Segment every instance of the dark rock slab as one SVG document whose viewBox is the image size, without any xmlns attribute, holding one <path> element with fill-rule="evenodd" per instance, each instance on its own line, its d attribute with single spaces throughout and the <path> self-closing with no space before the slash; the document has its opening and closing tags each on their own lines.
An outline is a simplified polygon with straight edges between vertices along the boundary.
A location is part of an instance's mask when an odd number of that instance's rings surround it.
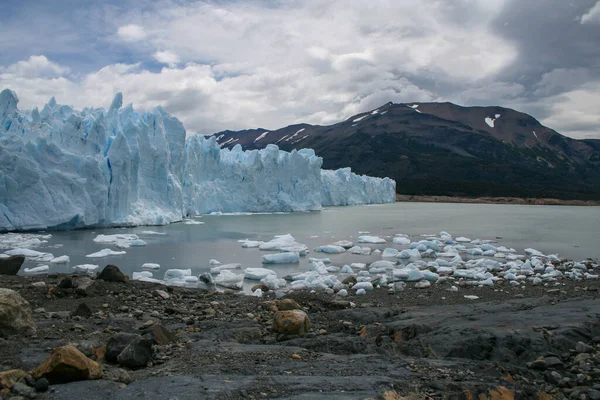
<svg viewBox="0 0 600 400">
<path fill-rule="evenodd" d="M 118 363 L 122 366 L 134 369 L 145 367 L 151 359 L 153 340 L 145 338 L 134 338 L 118 356 L 117 359 Z"/>
<path fill-rule="evenodd" d="M 120 270 L 116 265 L 109 264 L 101 271 L 97 278 L 97 279 L 102 280 L 113 282 L 126 282 L 127 280 L 124 274 Z"/>
<path fill-rule="evenodd" d="M 106 347 L 105 355 L 105 359 L 110 362 L 117 363 L 119 354 L 134 340 L 141 339 L 140 335 L 132 333 L 115 333 L 108 341 Z"/>
<path fill-rule="evenodd" d="M 0 259 L 0 275 L 17 275 L 21 267 L 25 260 L 25 257 L 21 255 L 14 255 L 16 256 L 11 256 L 7 258 Z"/>
</svg>

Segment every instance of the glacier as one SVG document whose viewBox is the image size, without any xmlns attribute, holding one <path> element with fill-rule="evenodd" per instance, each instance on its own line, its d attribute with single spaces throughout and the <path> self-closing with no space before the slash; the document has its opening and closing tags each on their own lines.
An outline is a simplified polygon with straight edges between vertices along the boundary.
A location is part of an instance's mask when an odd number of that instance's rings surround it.
<svg viewBox="0 0 600 400">
<path fill-rule="evenodd" d="M 185 217 L 214 212 L 283 212 L 320 210 L 324 206 L 352 205 L 395 202 L 395 182 L 388 178 L 376 178 L 356 175 L 346 168 L 335 171 L 321 170 L 322 160 L 310 148 L 285 152 L 272 144 L 261 150 L 243 151 L 239 145 L 230 150 L 221 148 L 214 137 L 208 138 L 198 135 L 187 137 L 183 124 L 160 107 L 150 112 L 137 113 L 131 104 L 123 106 L 122 93 L 117 93 L 109 108 L 85 108 L 79 111 L 67 105 L 59 105 L 53 97 L 41 110 L 19 110 L 17 94 L 8 89 L 0 92 L 0 231 L 30 230 L 143 225 L 160 225 L 180 221 Z"/>
</svg>

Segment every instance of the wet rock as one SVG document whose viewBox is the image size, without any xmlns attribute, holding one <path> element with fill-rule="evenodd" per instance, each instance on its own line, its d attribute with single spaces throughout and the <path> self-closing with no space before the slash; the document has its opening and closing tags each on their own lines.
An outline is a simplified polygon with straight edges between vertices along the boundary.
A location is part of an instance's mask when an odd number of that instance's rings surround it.
<svg viewBox="0 0 600 400">
<path fill-rule="evenodd" d="M 97 278 L 98 279 L 113 282 L 126 282 L 127 279 L 117 266 L 109 264 L 101 271 Z"/>
<path fill-rule="evenodd" d="M 36 333 L 36 328 L 29 303 L 25 300 L 16 292 L 10 289 L 0 288 L 0 337 L 6 337 L 12 335 L 20 335 L 29 336 Z"/>
<path fill-rule="evenodd" d="M 136 338 L 128 344 L 126 348 L 118 355 L 117 360 L 120 365 L 133 369 L 146 367 L 152 355 L 152 345 L 153 343 L 151 339 L 141 338 Z"/>
<path fill-rule="evenodd" d="M 593 389 L 589 389 L 587 392 L 587 396 L 589 400 L 600 400 L 600 390 Z"/>
<path fill-rule="evenodd" d="M 254 285 L 251 289 L 251 292 L 255 293 L 254 292 L 259 289 L 265 292 L 269 291 L 270 289 L 267 285 L 261 284 L 256 284 L 258 285 Z"/>
<path fill-rule="evenodd" d="M 559 358 L 554 356 L 549 356 L 551 357 L 545 357 L 544 359 L 546 363 L 548 368 L 560 369 L 564 367 L 563 363 Z"/>
<path fill-rule="evenodd" d="M 76 309 L 72 312 L 71 316 L 79 316 L 85 318 L 90 318 L 92 315 L 91 309 L 89 307 L 86 303 L 80 303 Z"/>
<path fill-rule="evenodd" d="M 64 278 L 58 283 L 57 288 L 64 289 L 70 289 L 74 288 L 73 279 L 72 277 L 68 276 Z"/>
<path fill-rule="evenodd" d="M 0 259 L 0 275 L 17 275 L 17 274 L 25 260 L 25 257 L 21 255 L 14 255 L 16 256 L 11 256 L 7 258 Z"/>
<path fill-rule="evenodd" d="M 163 299 L 169 299 L 170 297 L 170 295 L 166 292 L 162 290 L 155 290 L 154 293 L 157 297 L 159 297 Z"/>
<path fill-rule="evenodd" d="M 584 343 L 580 341 L 580 342 L 577 343 L 576 346 L 575 350 L 579 353 L 590 353 L 594 352 L 594 347 L 591 346 Z"/>
<path fill-rule="evenodd" d="M 37 392 L 45 392 L 48 390 L 49 386 L 49 381 L 43 377 L 35 382 L 34 387 Z"/>
<path fill-rule="evenodd" d="M 93 294 L 94 282 L 91 278 L 84 276 L 78 276 L 73 278 L 73 285 L 77 294 L 81 296 L 89 296 Z"/>
<path fill-rule="evenodd" d="M 48 359 L 35 369 L 31 374 L 36 380 L 43 378 L 47 379 L 50 384 L 74 382 L 75 381 L 100 379 L 102 376 L 102 371 L 99 365 L 95 362 L 87 357 L 80 351 L 70 344 L 63 347 L 55 348 Z"/>
<path fill-rule="evenodd" d="M 292 335 L 302 335 L 308 332 L 310 328 L 310 321 L 308 316 L 303 310 L 289 310 L 287 311 L 277 311 L 274 316 L 273 327 L 274 331 L 278 333 Z"/>
<path fill-rule="evenodd" d="M 284 299 L 276 301 L 276 305 L 277 305 L 279 311 L 297 310 L 301 310 L 303 309 L 295 300 L 291 299 Z"/>
<path fill-rule="evenodd" d="M 25 371 L 17 369 L 9 370 L 8 371 L 0 372 L 0 387 L 5 388 L 11 389 L 16 382 L 23 378 L 27 375 Z"/>
<path fill-rule="evenodd" d="M 116 333 L 109 339 L 106 345 L 105 354 L 105 359 L 110 362 L 117 363 L 119 354 L 134 340 L 141 339 L 141 335 L 130 333 Z"/>
</svg>

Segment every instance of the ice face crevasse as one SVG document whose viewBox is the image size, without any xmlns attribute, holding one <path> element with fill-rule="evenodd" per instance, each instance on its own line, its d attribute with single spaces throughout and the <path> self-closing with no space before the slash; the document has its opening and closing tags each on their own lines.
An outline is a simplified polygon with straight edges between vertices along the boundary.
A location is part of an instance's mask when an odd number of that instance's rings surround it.
<svg viewBox="0 0 600 400">
<path fill-rule="evenodd" d="M 77 227 L 164 224 L 180 220 L 185 216 L 216 211 L 230 212 L 291 211 L 319 210 L 322 205 L 339 205 L 394 201 L 396 183 L 392 180 L 358 176 L 345 169 L 334 171 L 321 171 L 322 159 L 308 149 L 283 153 L 273 144 L 261 150 L 243 151 L 239 145 L 230 150 L 220 148 L 214 138 L 192 136 L 186 139 L 186 131 L 180 121 L 159 107 L 152 112 L 137 113 L 130 104 L 124 107 L 122 95 L 118 92 L 107 111 L 101 108 L 85 108 L 79 111 L 65 105 L 59 105 L 53 97 L 41 110 L 23 111 L 18 109 L 18 96 L 10 90 L 0 92 L 0 230 L 68 229 Z"/>
</svg>

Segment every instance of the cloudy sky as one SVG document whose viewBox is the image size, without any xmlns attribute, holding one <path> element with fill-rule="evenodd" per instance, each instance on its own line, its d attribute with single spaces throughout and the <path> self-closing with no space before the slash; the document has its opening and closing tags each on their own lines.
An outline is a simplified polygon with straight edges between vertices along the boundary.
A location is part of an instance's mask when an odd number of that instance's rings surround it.
<svg viewBox="0 0 600 400">
<path fill-rule="evenodd" d="M 53 94 L 59 102 L 77 106 L 108 106 L 117 90 L 138 109 L 149 110 L 159 104 L 182 120 L 189 132 L 210 133 L 221 130 L 262 127 L 272 129 L 299 122 L 329 124 L 389 102 L 450 101 L 463 105 L 501 105 L 527 112 L 567 136 L 600 138 L 600 0 L 212 0 L 198 1 L 176 0 L 4 0 L 0 2 L 0 89 L 9 88 L 17 92 L 21 109 L 42 106 Z"/>
</svg>

